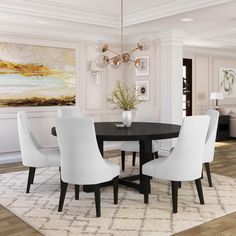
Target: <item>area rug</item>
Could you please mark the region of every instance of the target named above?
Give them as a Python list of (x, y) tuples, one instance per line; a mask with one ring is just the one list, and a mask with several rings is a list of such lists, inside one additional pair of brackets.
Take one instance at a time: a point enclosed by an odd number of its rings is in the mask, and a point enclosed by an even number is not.
[[(147, 205), (143, 203), (143, 196), (136, 191), (122, 186), (119, 187), (119, 200), (118, 205), (113, 205), (113, 196), (112, 187), (103, 188), (101, 194), (101, 212), (102, 216), (99, 218), (95, 218), (94, 193), (80, 193), (80, 200), (74, 200), (74, 188), (70, 185), (67, 193), (64, 208), (62, 213), (57, 213), (60, 186), (59, 183), (59, 173), (58, 168), (41, 168), (36, 171), (35, 183), (31, 187), (30, 195), (25, 193), (28, 172), (25, 171), (5, 174), (0, 175), (0, 203), (20, 218), (29, 224), (44, 235), (51, 236), (105, 235), (116, 236), (120, 235), (159, 236), (170, 235), (204, 223), (230, 213), (236, 211), (236, 180), (226, 177), (214, 174), (212, 175), (214, 187), (209, 189), (206, 179), (202, 181), (205, 200), (206, 205), (200, 205), (194, 183), (184, 182), (179, 192), (178, 207), (178, 214), (172, 214), (172, 210), (170, 184), (166, 181), (151, 180), (151, 194)], [(127, 158), (125, 175), (138, 171), (137, 168), (129, 166), (131, 158)], [(119, 158), (115, 158), (114, 161), (118, 162)]]

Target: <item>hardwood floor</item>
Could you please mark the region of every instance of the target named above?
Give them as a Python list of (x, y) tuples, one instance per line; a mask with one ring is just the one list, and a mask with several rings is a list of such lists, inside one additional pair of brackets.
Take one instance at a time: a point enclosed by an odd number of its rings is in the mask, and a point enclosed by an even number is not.
[[(209, 236), (213, 235), (228, 236), (232, 236), (236, 235), (236, 212), (206, 223), (201, 225), (179, 233), (174, 236)], [(227, 176), (232, 178), (236, 178), (236, 140), (231, 140), (226, 142), (218, 143), (216, 145), (215, 159), (213, 163), (211, 163), (211, 171), (218, 174)], [(42, 235), (28, 225), (6, 209), (0, 205), (0, 236), (36, 236)], [(21, 163), (12, 164), (0, 165), (0, 174), (9, 172), (20, 171), (28, 168), (23, 167)], [(116, 156), (120, 153), (109, 151), (104, 154), (108, 157)]]

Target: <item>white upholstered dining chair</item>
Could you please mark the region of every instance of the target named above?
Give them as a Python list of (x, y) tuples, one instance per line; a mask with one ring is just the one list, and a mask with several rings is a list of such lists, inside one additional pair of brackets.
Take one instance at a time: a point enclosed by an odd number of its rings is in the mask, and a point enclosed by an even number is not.
[(204, 153), (204, 157), (203, 161), (207, 175), (209, 186), (212, 187), (212, 182), (210, 168), (210, 162), (212, 162), (214, 158), (215, 144), (216, 137), (218, 125), (219, 116), (219, 112), (216, 110), (208, 110), (206, 114), (210, 116), (210, 121), (208, 131), (206, 140)]
[(68, 117), (81, 116), (81, 111), (79, 106), (69, 106), (67, 107), (62, 107), (58, 109), (58, 116), (61, 117)]
[(79, 200), (79, 185), (92, 185), (95, 193), (96, 216), (100, 217), (101, 213), (100, 206), (100, 184), (110, 181), (113, 181), (114, 198), (114, 204), (117, 204), (118, 198), (118, 178), (120, 171), (120, 167), (112, 162), (103, 159), (100, 153), (97, 143), (94, 125), (94, 123), (91, 118), (77, 117), (58, 117), (56, 120), (56, 127), (57, 135), (61, 156), (61, 190), (58, 211), (61, 212), (63, 208), (67, 187), (69, 183), (75, 185), (75, 198)]
[[(178, 140), (176, 145), (169, 157), (165, 158), (161, 158), (153, 160), (143, 165), (142, 169), (142, 173), (147, 176), (152, 177), (159, 179), (167, 180), (171, 181), (172, 195), (173, 213), (177, 213), (177, 206), (178, 188), (179, 184), (183, 181), (190, 181), (195, 180), (200, 202), (202, 204), (204, 204), (204, 200), (202, 191), (201, 180), (202, 165), (204, 154), (204, 150), (206, 138), (207, 133), (210, 119), (206, 114), (202, 116), (193, 116), (185, 117), (183, 121)], [(144, 191), (144, 202), (148, 204), (148, 186)]]
[(29, 167), (28, 181), (27, 184), (26, 193), (29, 193), (30, 189), (30, 185), (33, 184), (34, 180), (35, 171), (37, 167), (59, 167), (60, 165), (60, 156), (59, 149), (57, 148), (44, 148), (38, 143), (31, 130), (31, 127), (29, 121), (25, 112), (24, 111), (20, 111), (17, 115), (18, 121), (18, 130), (20, 145), (22, 159), (23, 165)]
[[(121, 155), (122, 171), (126, 170), (125, 169), (125, 162), (126, 152), (132, 152), (132, 165), (135, 166), (136, 154), (137, 153), (140, 151), (140, 146), (138, 141), (128, 141), (121, 143), (120, 149), (121, 151)], [(153, 108), (145, 108), (138, 110), (135, 112), (134, 121), (141, 122), (157, 122), (157, 110), (153, 110)], [(153, 140), (152, 143), (152, 147), (153, 159), (156, 158), (158, 158), (158, 142), (155, 140)]]

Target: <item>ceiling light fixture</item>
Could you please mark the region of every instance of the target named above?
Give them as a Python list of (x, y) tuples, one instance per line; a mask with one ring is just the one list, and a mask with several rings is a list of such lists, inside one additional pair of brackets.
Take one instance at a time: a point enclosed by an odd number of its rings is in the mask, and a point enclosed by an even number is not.
[(195, 20), (192, 18), (181, 18), (180, 21), (185, 22), (193, 22)]
[[(96, 50), (101, 53), (95, 60), (96, 65), (100, 68), (103, 68), (110, 64), (111, 64), (112, 67), (116, 69), (120, 67), (123, 63), (134, 62), (135, 67), (139, 70), (140, 70), (142, 66), (141, 59), (139, 58), (135, 59), (135, 60), (131, 58), (131, 54), (138, 50), (143, 51), (143, 50), (147, 50), (149, 49), (151, 44), (149, 39), (145, 39), (145, 38), (139, 40), (136, 47), (131, 50), (127, 52), (124, 51), (124, 28), (123, 24), (124, 12), (124, 0), (121, 0), (121, 26), (120, 31), (121, 29), (121, 35), (120, 42), (121, 52), (119, 53), (113, 52), (115, 51), (110, 50), (108, 43), (104, 41), (98, 41), (96, 46)], [(106, 52), (110, 52), (114, 55), (111, 57), (107, 57), (109, 56), (105, 55)]]

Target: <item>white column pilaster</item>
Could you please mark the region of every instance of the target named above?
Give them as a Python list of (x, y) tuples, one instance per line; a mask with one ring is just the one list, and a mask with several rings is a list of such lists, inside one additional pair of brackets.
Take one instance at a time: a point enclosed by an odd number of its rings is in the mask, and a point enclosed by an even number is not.
[[(160, 45), (160, 59), (161, 57), (160, 66), (160, 107), (160, 122), (164, 123), (179, 124), (179, 126), (182, 122), (182, 83), (183, 71), (182, 67), (183, 59), (183, 34), (176, 32), (168, 32), (160, 36), (161, 47)], [(175, 140), (165, 140), (161, 142), (161, 149), (168, 152), (173, 145), (175, 144)]]

